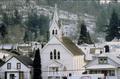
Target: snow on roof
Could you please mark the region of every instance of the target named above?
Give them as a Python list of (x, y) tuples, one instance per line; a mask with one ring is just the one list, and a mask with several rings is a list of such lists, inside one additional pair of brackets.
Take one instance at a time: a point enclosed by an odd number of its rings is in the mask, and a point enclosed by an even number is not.
[(94, 55), (90, 54), (90, 50), (91, 46), (87, 44), (84, 44), (80, 46), (78, 45), (77, 45), (83, 52), (85, 55), (85, 59), (88, 60), (92, 60), (92, 56)]
[(89, 67), (85, 68), (88, 69), (113, 69), (117, 67), (110, 65), (106, 64), (102, 65), (104, 64), (100, 65), (93, 65)]
[(3, 44), (5, 45), (0, 45), (0, 49), (11, 49), (15, 46), (12, 44)]
[(120, 57), (119, 59), (120, 53), (118, 52), (112, 52), (108, 53), (104, 53), (104, 55), (105, 55), (109, 58), (113, 60), (117, 63), (120, 64)]

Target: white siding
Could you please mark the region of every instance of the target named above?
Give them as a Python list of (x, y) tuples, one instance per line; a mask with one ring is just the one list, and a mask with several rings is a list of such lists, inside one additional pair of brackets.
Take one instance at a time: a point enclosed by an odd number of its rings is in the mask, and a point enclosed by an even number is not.
[(75, 71), (74, 75), (75, 73), (75, 75), (79, 75), (86, 70), (85, 69), (84, 67), (86, 63), (85, 63), (84, 59), (84, 55), (80, 55), (82, 56), (74, 56), (74, 61), (73, 68)]
[[(3, 79), (5, 74), (4, 72), (7, 71), (23, 71), (24, 73), (24, 75), (25, 79), (30, 79), (30, 69), (27, 67), (22, 63), (14, 57), (7, 62), (0, 68), (0, 73), (1, 71), (3, 75), (2, 76)], [(11, 69), (7, 69), (7, 63), (11, 63)], [(17, 63), (21, 63), (21, 69), (17, 69)]]
[[(99, 63), (98, 62), (98, 58), (95, 59), (86, 66), (98, 65)], [(108, 64), (112, 65), (116, 67), (118, 66), (118, 64), (109, 58), (108, 59)]]
[[(42, 69), (43, 73), (42, 74), (44, 79), (47, 79), (48, 73), (48, 67), (55, 62), (58, 62), (58, 66), (60, 64), (61, 69), (60, 74), (57, 74), (62, 76), (64, 76), (62, 75), (69, 76), (69, 72), (70, 73), (73, 75), (75, 75), (79, 73), (75, 71), (79, 69), (80, 71), (85, 64), (84, 61), (84, 56), (82, 55), (74, 56), (61, 42), (55, 37), (53, 37), (48, 43), (41, 51), (41, 57), (42, 65)], [(54, 52), (54, 49), (56, 49), (57, 53), (59, 50), (60, 54), (60, 59), (58, 60), (59, 59), (54, 60), (53, 58), (51, 61), (50, 56), (50, 52)], [(62, 71), (64, 70), (64, 66), (66, 71)]]
[[(71, 73), (73, 69), (73, 56), (72, 55), (68, 53), (68, 51), (64, 49), (61, 45), (48, 45), (46, 49), (42, 52), (41, 57), (42, 63), (42, 67), (43, 71), (48, 71), (48, 66), (53, 62), (51, 61), (55, 61), (54, 60), (50, 60), (50, 52), (53, 51), (55, 50), (53, 49), (55, 49), (60, 52), (60, 60), (56, 60), (57, 61), (67, 68), (67, 71), (68, 69)], [(46, 76), (48, 75), (46, 74), (42, 74)]]

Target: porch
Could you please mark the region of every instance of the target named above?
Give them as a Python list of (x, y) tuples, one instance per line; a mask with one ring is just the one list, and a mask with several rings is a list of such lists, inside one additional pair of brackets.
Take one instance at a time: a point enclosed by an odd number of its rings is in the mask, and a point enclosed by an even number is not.
[(59, 71), (55, 72), (48, 72), (48, 79), (67, 79), (68, 74), (66, 73), (68, 72), (62, 71)]
[(118, 79), (118, 76), (116, 67), (115, 67), (111, 65), (94, 65), (86, 68), (88, 74), (104, 74), (104, 79)]
[(24, 79), (24, 72), (20, 71), (6, 71), (5, 74), (5, 79)]

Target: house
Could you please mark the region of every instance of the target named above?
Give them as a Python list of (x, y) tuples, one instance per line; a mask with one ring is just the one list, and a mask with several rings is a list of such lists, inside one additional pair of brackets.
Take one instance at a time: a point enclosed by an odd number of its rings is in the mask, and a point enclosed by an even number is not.
[(31, 78), (31, 74), (32, 62), (28, 57), (22, 56), (13, 56), (9, 58), (0, 68), (0, 79), (30, 79)]
[(50, 36), (48, 43), (42, 48), (40, 52), (41, 54), (40, 53), (41, 57), (42, 71), (42, 73), (43, 79), (65, 79), (69, 76), (77, 75), (82, 74), (83, 71), (84, 73), (85, 68), (83, 67), (86, 63), (84, 59), (84, 55), (83, 51), (76, 46), (69, 38), (63, 36), (64, 34), (62, 32), (62, 27), (59, 19), (57, 10), (57, 6), (55, 6), (55, 9), (53, 17), (51, 23), (50, 21), (50, 26), (49, 30)]
[(85, 67), (88, 74), (104, 74), (105, 79), (119, 79), (120, 77), (120, 53), (118, 52), (111, 52), (107, 53), (103, 53), (97, 56), (94, 56), (92, 61), (89, 62)]
[(20, 55), (20, 53), (15, 50), (11, 49), (0, 49), (0, 59), (7, 60), (5, 59), (9, 57), (8, 56), (16, 55)]

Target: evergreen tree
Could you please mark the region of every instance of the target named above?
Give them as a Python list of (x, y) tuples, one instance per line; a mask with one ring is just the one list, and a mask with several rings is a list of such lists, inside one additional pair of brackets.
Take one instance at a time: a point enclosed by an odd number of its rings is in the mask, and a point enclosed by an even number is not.
[(37, 49), (35, 52), (35, 57), (33, 63), (33, 73), (34, 71), (33, 75), (33, 79), (42, 79), (41, 73), (42, 75), (41, 68), (41, 61), (40, 52), (39, 51), (41, 50)]
[(89, 32), (88, 32), (85, 24), (83, 22), (81, 25), (80, 35), (78, 41), (78, 45), (85, 43), (89, 44), (93, 44), (92, 43)]
[(2, 23), (0, 26), (0, 32), (2, 39), (4, 39), (6, 35), (7, 33), (8, 35), (7, 30), (7, 26), (6, 28), (5, 24)]
[(14, 19), (14, 24), (20, 24), (22, 19), (17, 9), (15, 9), (14, 14), (14, 18), (13, 21)]
[(26, 25), (29, 30), (31, 31), (34, 36), (31, 37), (35, 37), (31, 40), (36, 40), (36, 41), (41, 39), (39, 37), (43, 35), (45, 39), (46, 31), (48, 31), (49, 25), (49, 17), (47, 17), (43, 15), (39, 16), (35, 13), (32, 13), (32, 14), (28, 16), (28, 20), (26, 21)]
[(107, 27), (106, 32), (107, 36), (106, 34), (106, 41), (112, 41), (115, 37), (119, 39), (119, 22), (118, 15), (115, 11), (114, 9), (113, 12), (111, 16), (109, 25), (105, 26)]
[(29, 41), (30, 41), (29, 36), (28, 32), (29, 33), (30, 32), (26, 31), (25, 32), (23, 40), (25, 43)]
[(9, 19), (8, 15), (4, 12), (2, 14), (2, 20), (7, 26), (9, 23)]

